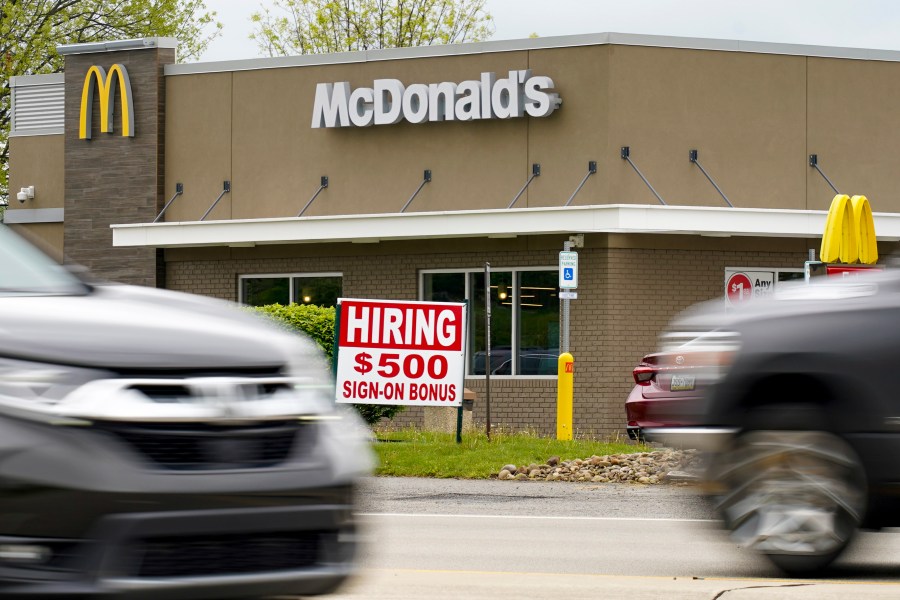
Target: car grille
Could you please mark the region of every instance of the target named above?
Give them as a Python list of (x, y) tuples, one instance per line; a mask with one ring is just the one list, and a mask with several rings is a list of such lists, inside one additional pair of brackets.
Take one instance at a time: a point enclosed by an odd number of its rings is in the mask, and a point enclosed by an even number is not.
[(116, 424), (102, 425), (97, 428), (113, 435), (126, 443), (146, 460), (165, 469), (178, 470), (211, 470), (267, 468), (285, 462), (295, 448), (301, 451), (311, 446), (315, 433), (314, 424), (286, 421), (248, 426), (188, 424)]
[(150, 578), (242, 574), (301, 569), (316, 564), (319, 554), (321, 533), (313, 531), (243, 535), (217, 535), (193, 537), (176, 537), (154, 538), (143, 540), (133, 547), (132, 561), (137, 577)]

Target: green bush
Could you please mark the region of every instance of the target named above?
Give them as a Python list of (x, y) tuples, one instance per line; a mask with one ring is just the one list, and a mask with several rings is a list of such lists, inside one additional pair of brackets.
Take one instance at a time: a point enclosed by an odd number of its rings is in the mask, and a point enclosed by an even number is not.
[[(323, 307), (311, 305), (290, 304), (290, 305), (272, 304), (259, 307), (251, 307), (251, 310), (268, 317), (288, 329), (301, 332), (311, 337), (322, 349), (328, 358), (329, 362), (333, 362), (335, 313), (334, 307)], [(400, 406), (368, 404), (354, 404), (355, 409), (368, 424), (374, 425), (384, 418), (391, 419), (404, 408)]]

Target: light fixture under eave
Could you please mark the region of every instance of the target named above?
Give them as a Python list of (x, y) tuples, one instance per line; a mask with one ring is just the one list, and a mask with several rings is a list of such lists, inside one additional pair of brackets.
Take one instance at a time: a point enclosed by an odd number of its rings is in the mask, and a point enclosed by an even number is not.
[(505, 300), (508, 298), (508, 294), (507, 287), (505, 284), (500, 284), (498, 290), (498, 298), (501, 300)]

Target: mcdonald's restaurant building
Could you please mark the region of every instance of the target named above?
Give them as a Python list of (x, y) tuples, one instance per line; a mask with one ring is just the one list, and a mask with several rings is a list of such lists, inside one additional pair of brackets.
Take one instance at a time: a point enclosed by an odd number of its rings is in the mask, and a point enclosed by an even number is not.
[[(492, 315), (491, 421), (507, 430), (556, 431), (556, 361), (561, 341), (558, 254), (570, 240), (579, 256), (577, 299), (571, 300), (570, 350), (575, 358), (574, 431), (599, 436), (624, 432), (624, 402), (633, 384), (631, 370), (672, 316), (694, 302), (724, 296), (725, 277), (741, 271), (759, 294), (801, 274), (810, 248), (818, 248), (834, 190), (869, 197), (882, 257), (895, 252), (900, 235), (900, 52), (613, 34), (590, 35), (323, 55), (177, 65), (175, 41), (159, 38), (64, 46), (65, 73), (13, 78), (9, 224), (67, 263), (80, 263), (105, 279), (178, 290), (252, 304), (283, 302), (330, 304), (338, 297), (472, 301), (467, 387), (476, 392), (475, 421), (485, 421), (485, 264), (489, 262)], [(400, 423), (422, 423), (423, 411), (413, 407), (398, 417)]]

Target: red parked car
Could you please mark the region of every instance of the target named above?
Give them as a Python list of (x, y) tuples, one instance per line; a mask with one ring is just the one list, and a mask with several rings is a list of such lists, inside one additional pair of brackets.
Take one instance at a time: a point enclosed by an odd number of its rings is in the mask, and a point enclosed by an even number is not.
[(632, 372), (636, 384), (625, 403), (628, 436), (634, 440), (643, 441), (643, 429), (653, 427), (686, 426), (698, 423), (704, 411), (703, 395), (706, 387), (713, 381), (723, 363), (731, 355), (709, 347), (699, 350), (676, 345), (674, 349), (645, 355)]

